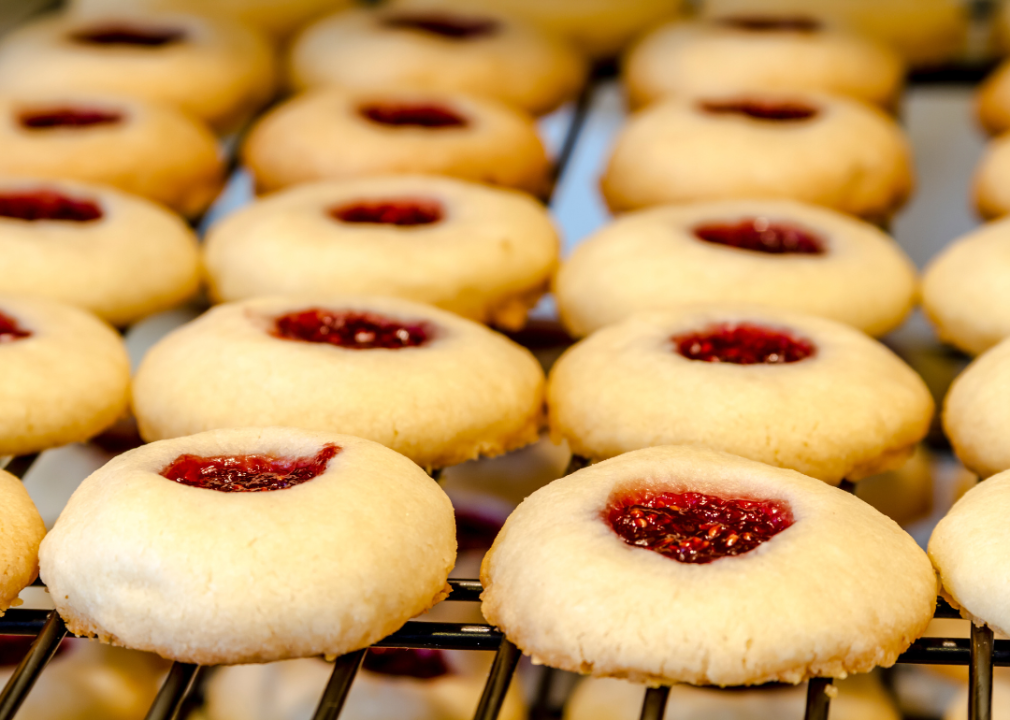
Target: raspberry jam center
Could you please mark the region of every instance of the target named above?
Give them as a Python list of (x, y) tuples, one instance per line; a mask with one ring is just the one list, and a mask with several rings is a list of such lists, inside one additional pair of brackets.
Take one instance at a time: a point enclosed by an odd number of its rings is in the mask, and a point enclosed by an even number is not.
[(388, 28), (420, 31), (453, 40), (467, 40), (494, 35), (499, 30), (499, 24), (496, 20), (487, 18), (468, 18), (446, 13), (429, 13), (423, 14), (396, 15), (385, 19), (382, 24)]
[(187, 454), (179, 456), (160, 473), (164, 478), (189, 486), (226, 492), (263, 492), (287, 489), (304, 483), (316, 477), (324, 472), (330, 460), (340, 452), (340, 447), (327, 443), (315, 456), (292, 458), (279, 458), (267, 455), (246, 455), (203, 457)]
[(783, 102), (756, 100), (732, 100), (728, 101), (702, 101), (700, 105), (701, 109), (709, 114), (724, 115), (740, 115), (753, 119), (774, 122), (792, 122), (803, 121), (815, 118), (819, 112), (817, 108), (807, 104), (795, 101)]
[(29, 221), (53, 221), (88, 222), (101, 219), (104, 215), (101, 207), (92, 200), (73, 198), (55, 191), (40, 189), (41, 190), (0, 193), (0, 217)]
[(809, 340), (797, 338), (785, 332), (747, 323), (734, 324), (718, 324), (701, 331), (678, 336), (671, 338), (679, 354), (690, 360), (748, 365), (755, 364), (785, 364), (798, 362), (813, 356), (817, 348)]
[(791, 224), (778, 222), (770, 222), (766, 217), (744, 218), (734, 223), (724, 222), (706, 223), (693, 228), (694, 236), (703, 241), (745, 250), (772, 254), (797, 254), (820, 255), (826, 253), (825, 244), (817, 235)]
[(72, 40), (79, 43), (86, 44), (109, 46), (132, 46), (154, 48), (180, 43), (185, 37), (185, 31), (175, 28), (148, 28), (117, 23), (95, 27), (80, 31), (70, 35)]
[(683, 563), (706, 564), (724, 557), (740, 555), (749, 552), (792, 525), (794, 521), (789, 506), (782, 501), (739, 499), (726, 499), (696, 492), (655, 494), (647, 492), (625, 496), (612, 501), (605, 513), (605, 519), (614, 532), (627, 544), (648, 549)]
[(25, 329), (19, 326), (17, 320), (5, 314), (0, 313), (0, 344), (12, 342), (30, 337), (32, 335), (31, 331)]
[(442, 652), (436, 649), (370, 648), (363, 661), (363, 668), (368, 671), (385, 675), (426, 679), (432, 679), (449, 674), (451, 671)]
[(819, 31), (822, 26), (820, 22), (814, 18), (802, 16), (778, 16), (742, 15), (723, 18), (718, 21), (718, 23), (731, 28), (754, 32), (787, 32), (810, 33)]
[(59, 128), (85, 128), (95, 126), (119, 124), (123, 118), (122, 113), (101, 109), (73, 107), (68, 106), (43, 109), (22, 112), (17, 119), (23, 128), (35, 130)]
[(329, 212), (330, 216), (341, 222), (355, 224), (380, 224), (407, 227), (428, 225), (440, 222), (445, 215), (441, 203), (435, 200), (418, 198), (400, 198), (384, 200), (363, 200), (331, 208)]
[(414, 127), (432, 129), (459, 128), (465, 127), (469, 124), (467, 118), (447, 107), (435, 104), (374, 103), (360, 107), (359, 112), (363, 117), (376, 124), (394, 127)]
[(280, 339), (329, 344), (348, 349), (362, 350), (369, 349), (402, 349), (424, 345), (430, 338), (432, 333), (428, 323), (421, 321), (409, 323), (371, 313), (354, 311), (336, 311), (314, 308), (277, 317), (272, 334)]

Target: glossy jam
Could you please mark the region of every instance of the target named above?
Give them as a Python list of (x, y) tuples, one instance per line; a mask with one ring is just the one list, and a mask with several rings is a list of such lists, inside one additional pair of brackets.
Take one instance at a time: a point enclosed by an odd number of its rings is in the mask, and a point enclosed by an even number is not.
[(62, 128), (75, 129), (118, 124), (123, 120), (122, 113), (101, 109), (63, 106), (44, 109), (25, 111), (18, 116), (18, 121), (24, 129), (39, 130)]
[(82, 44), (109, 46), (129, 46), (155, 48), (176, 44), (184, 40), (186, 34), (183, 30), (175, 28), (148, 28), (122, 23), (112, 23), (80, 31), (71, 35), (71, 39)]
[(440, 12), (432, 12), (421, 14), (401, 14), (388, 17), (383, 21), (383, 25), (388, 28), (420, 31), (452, 40), (467, 40), (491, 36), (497, 33), (499, 29), (499, 24), (496, 20), (488, 18), (466, 17)]
[(785, 364), (798, 362), (815, 355), (816, 347), (809, 340), (797, 338), (786, 332), (747, 323), (714, 325), (698, 332), (672, 337), (677, 353), (690, 360), (748, 365), (755, 364)]
[(17, 320), (5, 314), (0, 313), (0, 344), (12, 342), (30, 337), (32, 335), (31, 331), (24, 329), (18, 324)]
[(426, 679), (432, 679), (449, 674), (451, 671), (442, 652), (436, 649), (370, 648), (363, 661), (363, 668), (368, 671), (385, 675)]
[(815, 118), (819, 112), (817, 108), (807, 104), (796, 101), (788, 102), (780, 102), (750, 99), (723, 101), (701, 101), (700, 108), (707, 113), (718, 115), (740, 115), (753, 119), (771, 122), (797, 122), (809, 120)]
[(340, 452), (340, 448), (332, 444), (327, 444), (314, 456), (291, 458), (280, 458), (267, 455), (246, 455), (203, 457), (187, 454), (179, 456), (160, 473), (163, 477), (187, 486), (226, 492), (263, 492), (287, 489), (307, 482), (323, 473), (331, 459)]
[(781, 501), (744, 499), (727, 499), (695, 492), (655, 494), (644, 492), (639, 494), (631, 494), (612, 500), (605, 512), (605, 520), (619, 537), (629, 545), (648, 549), (683, 563), (706, 564), (724, 557), (740, 555), (756, 548), (793, 524), (792, 513), (787, 504)]
[(407, 323), (368, 312), (348, 311), (334, 311), (318, 308), (312, 308), (276, 318), (272, 334), (280, 339), (329, 344), (353, 350), (384, 349), (392, 350), (423, 346), (430, 338), (432, 333), (428, 324), (422, 321)]
[(38, 189), (40, 190), (4, 192), (0, 193), (0, 217), (29, 221), (43, 221), (89, 222), (101, 219), (104, 215), (101, 207), (92, 200), (74, 198), (52, 190)]
[(772, 222), (762, 217), (752, 217), (733, 222), (714, 222), (698, 225), (693, 230), (694, 235), (702, 241), (750, 251), (772, 254), (796, 254), (819, 255), (826, 253), (824, 241), (813, 233), (797, 226), (782, 222)]
[(361, 116), (376, 124), (393, 127), (409, 127), (433, 129), (462, 128), (468, 126), (468, 121), (464, 116), (445, 106), (434, 104), (413, 104), (388, 102), (367, 104), (359, 109)]
[(380, 224), (407, 227), (430, 225), (440, 222), (444, 216), (444, 209), (438, 200), (419, 198), (398, 198), (381, 200), (363, 200), (331, 208), (329, 214), (338, 221), (354, 224)]
[(719, 24), (736, 29), (754, 32), (786, 32), (811, 33), (819, 31), (822, 26), (819, 21), (811, 17), (801, 16), (776, 16), (742, 15), (726, 17), (718, 20)]
[(489, 550), (502, 527), (502, 522), (488, 515), (473, 511), (456, 509), (455, 515), (457, 544), (459, 553), (470, 551)]

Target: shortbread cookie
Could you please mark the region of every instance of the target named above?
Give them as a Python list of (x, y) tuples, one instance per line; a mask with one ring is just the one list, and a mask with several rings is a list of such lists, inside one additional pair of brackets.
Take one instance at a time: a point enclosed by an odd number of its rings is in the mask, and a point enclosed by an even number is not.
[(922, 378), (885, 347), (852, 328), (822, 318), (754, 306), (715, 305), (641, 314), (597, 332), (567, 351), (554, 366), (549, 379), (548, 402), (552, 436), (566, 439), (575, 454), (597, 460), (652, 445), (685, 444), (709, 447), (798, 471), (836, 485), (841, 479), (855, 480), (901, 466), (928, 430), (934, 403)]
[(0, 294), (49, 298), (82, 307), (117, 325), (125, 325), (183, 302), (197, 291), (200, 277), (199, 252), (195, 235), (178, 216), (147, 200), (99, 185), (51, 180), (45, 181), (0, 179), (0, 255), (4, 260), (5, 271), (0, 277)]
[(985, 130), (991, 134), (996, 135), (1001, 134), (1010, 129), (1010, 62), (1004, 62), (983, 82), (979, 89), (977, 97), (977, 110), (979, 121)]
[(403, 90), (374, 91), (347, 91), (334, 88), (308, 92), (281, 105), (258, 122), (244, 145), (243, 155), (260, 191), (276, 190), (294, 184), (326, 179), (340, 180), (372, 175), (423, 173), (450, 176), (544, 194), (548, 185), (549, 163), (532, 118), (495, 100), (457, 93)]
[(855, 494), (860, 498), (901, 525), (905, 526), (929, 516), (933, 511), (935, 490), (934, 484), (934, 464), (936, 460), (924, 444), (920, 444), (910, 458), (900, 468), (865, 478), (856, 485)]
[(118, 334), (92, 315), (71, 306), (43, 299), (2, 296), (0, 300), (0, 456), (28, 454), (48, 448), (87, 440), (111, 425), (127, 408), (129, 389), (129, 362), (125, 348)]
[(314, 24), (300, 34), (290, 54), (290, 75), (294, 87), (334, 86), (372, 91), (384, 87), (404, 87), (420, 90), (463, 92), (489, 96), (536, 114), (547, 113), (575, 95), (585, 80), (588, 65), (566, 41), (499, 12), (364, 8), (337, 13)]
[(6, 471), (0, 470), (0, 568), (0, 616), (15, 602), (21, 591), (33, 582), (38, 575), (38, 555), (39, 545), (46, 532), (43, 522), (35, 506), (20, 480)]
[(235, 22), (190, 14), (121, 9), (101, 16), (83, 18), (66, 14), (47, 16), (6, 35), (0, 43), (0, 92), (13, 95), (28, 92), (51, 93), (108, 93), (161, 102), (176, 106), (220, 130), (232, 130), (272, 96), (275, 72), (272, 48), (266, 39), (253, 30)]
[(984, 226), (955, 241), (930, 263), (923, 276), (923, 306), (942, 340), (972, 354), (982, 353), (1010, 335), (1010, 219)]
[(0, 98), (0, 174), (103, 183), (157, 201), (188, 216), (194, 216), (206, 209), (221, 188), (223, 181), (223, 167), (214, 136), (204, 125), (176, 108), (134, 99), (78, 93), (66, 94), (27, 94)]
[(1010, 192), (1005, 188), (1010, 181), (1010, 135), (993, 139), (989, 142), (975, 171), (973, 179), (973, 198), (976, 211), (986, 220), (997, 219), (1010, 213)]
[(840, 677), (890, 665), (927, 626), (933, 615), (937, 588), (935, 574), (923, 550), (893, 522), (854, 496), (797, 473), (700, 448), (667, 446), (638, 451), (585, 468), (532, 494), (509, 518), (482, 566), (484, 615), (535, 662), (583, 674), (662, 684), (749, 685), (777, 681), (797, 683), (810, 677)]
[(943, 418), (944, 429), (958, 457), (967, 468), (982, 478), (1010, 469), (1010, 440), (1006, 431), (1010, 424), (1010, 339), (1001, 342), (977, 358), (953, 382), (944, 401)]
[(312, 183), (272, 195), (230, 215), (211, 229), (205, 244), (205, 259), (213, 297), (228, 302), (262, 295), (337, 292), (393, 296), (429, 303), (473, 319), (516, 330), (524, 325), (527, 313), (545, 292), (558, 260), (559, 238), (544, 207), (531, 198), (516, 192), (433, 176), (389, 176), (337, 182)]
[(141, 434), (147, 440), (181, 436), (215, 428), (281, 425), (352, 434), (382, 443), (427, 467), (444, 467), (483, 455), (496, 455), (537, 440), (541, 418), (544, 378), (539, 364), (528, 351), (480, 325), (432, 307), (391, 297), (259, 298), (218, 307), (166, 337), (148, 352), (134, 380), (133, 399)]
[(901, 129), (883, 111), (851, 99), (811, 93), (708, 95), (698, 98), (666, 99), (635, 115), (620, 133), (602, 181), (602, 191), (612, 211), (623, 211), (655, 205), (738, 198), (787, 198), (814, 203), (872, 220), (887, 219), (907, 200), (913, 184), (911, 152)]
[(894, 241), (872, 225), (823, 208), (785, 200), (744, 200), (701, 203), (639, 211), (620, 218), (577, 246), (556, 277), (554, 288), (563, 322), (573, 335), (582, 336), (643, 310), (674, 308), (699, 302), (748, 302), (818, 315), (849, 324), (877, 337), (899, 326), (915, 303), (917, 282), (915, 266)]
[(668, 96), (694, 96), (715, 92), (814, 91), (839, 94), (886, 107), (893, 107), (900, 92), (904, 73), (903, 61), (890, 47), (861, 36), (831, 29), (813, 18), (731, 16), (711, 21), (670, 23), (651, 32), (632, 49), (623, 67), (631, 105), (642, 106)]
[(98, 636), (103, 642), (156, 653), (172, 660), (203, 664), (229, 664), (346, 653), (373, 644), (445, 596), (455, 553), (452, 507), (444, 492), (411, 461), (375, 443), (350, 436), (282, 428), (220, 430), (146, 445), (116, 457), (81, 483), (40, 549), (41, 574), (63, 619), (74, 634)]

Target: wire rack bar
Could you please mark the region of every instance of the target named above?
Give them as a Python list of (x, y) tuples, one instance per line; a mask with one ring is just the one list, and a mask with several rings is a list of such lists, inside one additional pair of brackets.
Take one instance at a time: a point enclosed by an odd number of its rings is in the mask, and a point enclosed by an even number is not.
[(828, 688), (834, 684), (832, 678), (811, 678), (808, 682), (805, 712), (805, 720), (828, 720), (831, 699)]
[(446, 598), (447, 601), (480, 602), (480, 595), (484, 591), (480, 581), (476, 579), (450, 579), (448, 582), (452, 590), (451, 594)]
[(992, 709), (993, 650), (994, 640), (993, 631), (986, 626), (979, 626), (972, 622), (971, 627), (969, 677), (969, 720), (990, 720)]
[(60, 644), (67, 634), (66, 626), (58, 614), (52, 611), (33, 642), (28, 652), (16, 668), (0, 695), (0, 720), (12, 720), (45, 667), (55, 654)]
[(167, 677), (146, 716), (146, 720), (175, 720), (187, 697), (194, 686), (198, 675), (203, 670), (200, 666), (192, 664), (175, 662), (172, 666)]
[(363, 649), (349, 653), (337, 658), (334, 664), (335, 666), (312, 720), (337, 720), (358, 670), (367, 651)]
[(640, 720), (664, 720), (670, 690), (669, 686), (647, 687), (642, 706), (642, 710), (640, 716)]
[(497, 718), (503, 704), (515, 670), (521, 656), (521, 651), (512, 643), (503, 637), (493, 663), (479, 703), (474, 715), (474, 720), (493, 720)]

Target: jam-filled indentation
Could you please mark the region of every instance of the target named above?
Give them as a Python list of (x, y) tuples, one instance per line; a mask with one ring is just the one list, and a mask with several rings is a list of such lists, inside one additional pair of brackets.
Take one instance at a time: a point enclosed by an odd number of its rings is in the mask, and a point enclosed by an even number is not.
[(145, 27), (124, 23), (109, 23), (109, 24), (91, 27), (73, 33), (70, 37), (74, 42), (83, 44), (109, 46), (130, 46), (152, 48), (157, 48), (176, 44), (183, 41), (186, 35), (184, 30), (177, 28), (166, 28)]
[(29, 221), (46, 221), (89, 222), (101, 219), (104, 214), (101, 207), (95, 202), (89, 199), (75, 198), (53, 190), (39, 189), (32, 190), (0, 192), (0, 217)]
[(377, 102), (362, 106), (359, 110), (361, 116), (376, 124), (392, 127), (410, 127), (432, 129), (463, 128), (468, 126), (469, 122), (465, 116), (450, 108), (443, 105), (431, 103)]
[(445, 12), (399, 14), (387, 17), (381, 22), (386, 28), (414, 30), (453, 40), (467, 40), (491, 36), (498, 32), (501, 24), (493, 18), (465, 17)]
[(330, 216), (341, 222), (353, 224), (378, 224), (410, 227), (436, 224), (444, 218), (444, 208), (438, 200), (422, 198), (391, 198), (393, 199), (361, 200), (333, 207), (329, 211)]
[(753, 99), (740, 99), (738, 100), (713, 100), (700, 102), (700, 108), (707, 113), (717, 115), (738, 115), (757, 120), (772, 122), (800, 122), (815, 118), (820, 113), (817, 107), (798, 101), (777, 101)]
[(242, 455), (203, 457), (187, 454), (179, 456), (159, 473), (164, 477), (187, 486), (226, 492), (261, 492), (282, 490), (308, 482), (325, 471), (330, 460), (340, 452), (341, 448), (333, 444), (326, 444), (313, 456), (289, 458), (266, 455)]
[(648, 549), (682, 563), (705, 564), (725, 557), (741, 555), (756, 548), (793, 524), (792, 512), (787, 503), (775, 500), (724, 498), (696, 492), (666, 493), (641, 492), (627, 494), (612, 500), (604, 513), (604, 519), (618, 536), (628, 545)]
[(432, 338), (433, 331), (429, 324), (423, 321), (406, 322), (372, 313), (347, 310), (335, 311), (319, 308), (312, 308), (280, 316), (275, 319), (272, 334), (279, 339), (328, 344), (355, 350), (382, 349), (402, 349), (422, 346)]
[(678, 353), (689, 360), (747, 365), (756, 364), (787, 364), (803, 361), (816, 353), (816, 346), (809, 340), (796, 337), (785, 331), (748, 323), (723, 323), (711, 326), (699, 331), (676, 336), (671, 338)]
[(12, 342), (30, 337), (32, 332), (20, 326), (17, 320), (1, 312), (0, 313), (0, 344)]
[(33, 130), (42, 130), (60, 128), (75, 129), (118, 124), (123, 120), (123, 113), (104, 109), (66, 106), (55, 107), (23, 111), (18, 116), (18, 122), (23, 128)]
[(807, 16), (740, 15), (721, 18), (717, 22), (724, 26), (736, 29), (753, 32), (782, 32), (813, 33), (822, 29), (822, 23), (817, 19)]
[(784, 222), (773, 222), (764, 217), (750, 217), (731, 222), (708, 222), (693, 227), (693, 234), (699, 239), (706, 242), (751, 251), (772, 254), (795, 254), (820, 255), (826, 253), (826, 245), (822, 239), (812, 232), (792, 224)]
[(370, 648), (365, 656), (362, 667), (369, 672), (391, 676), (410, 677), (420, 679), (432, 679), (450, 674), (451, 670), (442, 651), (434, 649)]

